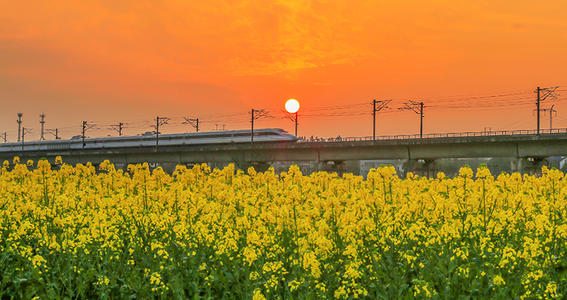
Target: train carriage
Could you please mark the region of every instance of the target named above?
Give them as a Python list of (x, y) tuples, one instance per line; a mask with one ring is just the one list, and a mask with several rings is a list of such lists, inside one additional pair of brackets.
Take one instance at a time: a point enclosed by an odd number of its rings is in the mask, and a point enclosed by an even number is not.
[[(150, 147), (156, 145), (156, 134), (149, 135), (145, 135), (115, 137), (93, 138), (85, 138), (83, 143), (82, 137), (66, 140), (56, 140), (34, 141), (22, 143), (8, 143), (0, 144), (0, 152), (39, 151), (68, 150), (95, 149), (118, 148), (143, 147)], [(197, 145), (216, 144), (251, 143), (251, 130), (234, 130), (232, 131), (222, 131), (193, 133), (163, 134), (159, 134), (159, 146), (178, 146)], [(282, 129), (272, 128), (254, 130), (254, 143), (271, 142), (293, 142), (297, 141), (297, 137), (293, 136)]]

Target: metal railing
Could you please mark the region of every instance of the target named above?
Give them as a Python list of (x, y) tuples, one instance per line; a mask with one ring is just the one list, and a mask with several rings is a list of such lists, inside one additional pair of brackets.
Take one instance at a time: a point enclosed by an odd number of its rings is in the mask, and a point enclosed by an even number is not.
[[(394, 135), (376, 136), (374, 140), (372, 136), (356, 137), (337, 137), (321, 138), (317, 137), (307, 138), (301, 138), (297, 141), (300, 143), (324, 143), (349, 142), (387, 141), (410, 140), (430, 139), (449, 138), (472, 137), (508, 136), (518, 136), (537, 135), (537, 130), (506, 130), (466, 132), (444, 133), (436, 133), (424, 134), (421, 138), (419, 134), (401, 135)], [(567, 134), (567, 128), (558, 128), (556, 129), (540, 129), (540, 135)]]

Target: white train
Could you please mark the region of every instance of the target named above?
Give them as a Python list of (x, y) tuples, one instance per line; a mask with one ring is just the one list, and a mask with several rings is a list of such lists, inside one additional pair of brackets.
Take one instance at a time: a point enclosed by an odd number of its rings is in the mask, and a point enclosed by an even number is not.
[[(22, 143), (8, 143), (0, 144), (0, 152), (42, 151), (65, 150), (95, 149), (116, 148), (145, 147), (151, 147), (156, 145), (156, 136), (145, 134), (144, 135), (115, 137), (95, 138), (86, 138), (83, 146), (83, 141), (79, 136), (69, 140), (56, 140), (34, 141)], [(235, 130), (233, 131), (224, 131), (172, 134), (159, 134), (159, 146), (173, 146), (194, 145), (217, 144), (246, 143), (251, 143), (251, 130)], [(271, 128), (269, 129), (260, 129), (254, 130), (254, 142), (296, 142), (298, 138), (281, 129)]]

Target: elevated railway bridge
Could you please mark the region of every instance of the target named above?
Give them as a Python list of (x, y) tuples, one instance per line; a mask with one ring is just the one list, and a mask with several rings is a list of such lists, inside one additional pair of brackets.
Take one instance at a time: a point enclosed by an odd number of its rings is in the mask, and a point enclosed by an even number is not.
[(436, 162), (442, 159), (483, 158), (505, 158), (510, 162), (509, 171), (532, 172), (549, 163), (549, 157), (560, 158), (567, 157), (567, 128), (543, 130), (538, 134), (532, 130), (468, 132), (440, 134), (414, 135), (381, 136), (376, 138), (368, 137), (273, 141), (260, 141), (255, 136), (255, 142), (245, 141), (221, 143), (144, 145), (133, 147), (126, 146), (56, 149), (30, 149), (24, 145), (21, 149), (0, 152), (0, 159), (10, 159), (15, 156), (19, 156), (24, 160), (37, 160), (43, 158), (53, 161), (57, 156), (61, 156), (64, 162), (72, 164), (90, 162), (97, 164), (108, 159), (120, 168), (124, 168), (129, 164), (148, 162), (152, 166), (161, 166), (170, 171), (178, 164), (191, 165), (198, 163), (208, 163), (216, 167), (221, 167), (229, 163), (234, 163), (240, 167), (255, 166), (262, 169), (275, 164), (300, 164), (312, 166), (312, 170), (321, 170), (360, 173), (360, 168), (355, 167), (362, 161), (402, 161), (405, 171), (412, 171), (428, 175), (438, 169)]

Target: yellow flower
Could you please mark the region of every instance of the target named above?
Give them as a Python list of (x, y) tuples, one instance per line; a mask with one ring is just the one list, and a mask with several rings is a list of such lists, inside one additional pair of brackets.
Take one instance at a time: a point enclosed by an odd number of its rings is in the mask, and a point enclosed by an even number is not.
[(562, 295), (557, 292), (557, 284), (553, 281), (552, 281), (548, 283), (545, 290), (545, 294), (546, 298), (551, 299), (557, 299), (561, 297)]
[(98, 279), (96, 284), (99, 286), (108, 286), (109, 282), (110, 284), (110, 279), (109, 281), (108, 277), (104, 276), (98, 276)]
[(253, 248), (247, 247), (245, 247), (243, 251), (243, 254), (245, 258), (245, 260), (248, 264), (249, 266), (257, 259), (257, 255)]
[(256, 300), (265, 300), (266, 298), (262, 293), (260, 289), (255, 289), (253, 293), (253, 298), (251, 299)]
[(499, 286), (503, 285), (505, 284), (505, 280), (499, 275), (498, 275), (494, 276), (494, 277), (492, 281), (494, 285)]
[(155, 285), (159, 285), (161, 282), (161, 275), (158, 273), (155, 272), (151, 274), (150, 279), (150, 284)]
[[(420, 277), (411, 281), (409, 288), (386, 296), (405, 298), (448, 298), (447, 290), (439, 286), (464, 283), (479, 287), (488, 278), (492, 292), (506, 291), (520, 298), (562, 299), (559, 273), (546, 272), (565, 259), (562, 241), (567, 240), (567, 226), (561, 217), (567, 204), (567, 179), (561, 170), (543, 168), (540, 175), (513, 173), (493, 177), (487, 167), (479, 167), (474, 178), (471, 167), (462, 167), (455, 178), (439, 172), (435, 178), (411, 175), (401, 179), (393, 166), (373, 168), (366, 177), (323, 172), (303, 175), (298, 165), (277, 175), (273, 169), (263, 172), (237, 170), (233, 164), (221, 170), (200, 163), (193, 167), (179, 166), (172, 175), (160, 168), (150, 169), (148, 164), (129, 165), (126, 173), (108, 161), (101, 162), (98, 171), (92, 164), (62, 165), (52, 170), (48, 160), (39, 160), (35, 169), (25, 164), (5, 162), (0, 174), (0, 252), (16, 264), (6, 266), (15, 278), (24, 278), (31, 269), (38, 282), (31, 285), (48, 285), (57, 272), (66, 268), (61, 263), (73, 265), (70, 280), (87, 280), (94, 275), (85, 268), (99, 262), (98, 275), (117, 271), (110, 267), (126, 261), (124, 269), (133, 275), (124, 277), (120, 285), (136, 286), (142, 282), (139, 298), (166, 298), (178, 293), (167, 294), (169, 280), (187, 280), (179, 269), (196, 270), (191, 276), (199, 290), (210, 292), (212, 297), (220, 297), (231, 269), (240, 268), (249, 274), (245, 284), (241, 280), (231, 281), (231, 287), (250, 291), (248, 297), (259, 299), (278, 297), (282, 288), (296, 297), (341, 298), (346, 299), (365, 298), (374, 290), (393, 284), (387, 277), (391, 265), (404, 266), (398, 275), (408, 278)], [(448, 264), (455, 266), (456, 281), (431, 283), (428, 270)], [(116, 296), (110, 287), (113, 276), (97, 275), (94, 296)], [(437, 274), (441, 278), (452, 278), (450, 274)]]
[(473, 173), (472, 169), (468, 166), (463, 166), (465, 167), (460, 168), (459, 172), (459, 176), (465, 178), (472, 178), (473, 174)]
[(476, 178), (483, 179), (491, 178), (492, 176), (489, 169), (485, 166), (482, 166), (478, 168), (476, 174)]

